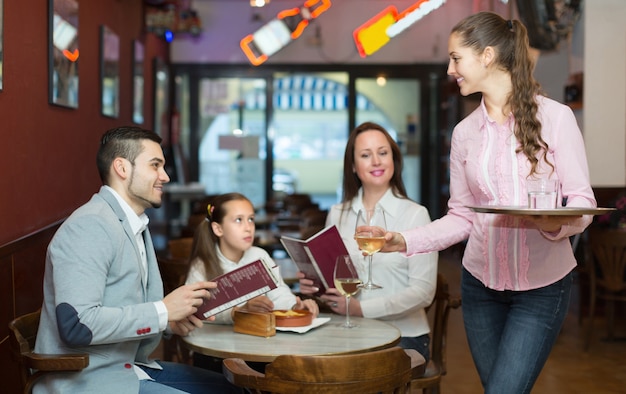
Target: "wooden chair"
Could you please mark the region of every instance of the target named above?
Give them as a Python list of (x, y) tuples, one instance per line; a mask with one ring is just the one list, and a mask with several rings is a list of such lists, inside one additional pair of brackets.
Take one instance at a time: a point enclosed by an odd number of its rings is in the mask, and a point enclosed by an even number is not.
[(326, 219), (328, 212), (325, 210), (321, 210), (317, 208), (309, 208), (302, 212), (300, 222), (300, 239), (306, 239), (314, 235), (318, 232), (325, 228)]
[(193, 213), (188, 217), (186, 225), (181, 229), (180, 236), (182, 238), (192, 238), (194, 235), (199, 224), (205, 221), (207, 216), (205, 211), (205, 213)]
[(223, 360), (223, 373), (230, 382), (239, 387), (246, 388), (248, 392), (256, 394), (267, 393), (297, 393), (301, 394), (318, 393), (364, 394), (369, 393), (409, 393), (411, 377), (423, 374), (424, 358), (414, 350), (405, 350), (397, 347), (365, 353), (343, 355), (311, 356), (281, 355), (265, 366), (265, 374), (254, 370), (240, 358), (231, 358)]
[[(164, 288), (164, 294), (167, 294), (184, 284), (189, 267), (186, 259), (163, 258), (159, 257), (158, 260), (159, 268), (163, 282)], [(163, 361), (173, 361), (188, 364), (191, 362), (191, 352), (183, 345), (182, 340), (178, 335), (174, 334), (170, 336), (162, 339)]]
[(585, 351), (589, 349), (593, 331), (593, 323), (597, 298), (606, 301), (607, 328), (608, 340), (614, 340), (615, 311), (614, 306), (615, 302), (626, 302), (626, 230), (603, 228), (590, 228), (589, 241), (591, 252), (591, 258), (589, 262), (588, 272), (590, 284), (589, 318), (585, 342)]
[(23, 393), (31, 393), (33, 386), (38, 379), (49, 373), (72, 372), (79, 372), (89, 365), (89, 354), (42, 354), (34, 353), (33, 351), (40, 319), (40, 310), (34, 312), (18, 317), (9, 323), (10, 335), (10, 344), (14, 358), (18, 363), (20, 371)]
[(200, 223), (206, 219), (207, 215), (207, 205), (213, 201), (218, 195), (207, 195), (197, 200), (191, 202), (191, 211), (186, 223), (184, 227), (181, 229), (180, 236), (185, 238), (188, 237), (193, 237), (197, 227)]
[(188, 271), (189, 266), (186, 259), (174, 258), (169, 258), (157, 257), (160, 272), (164, 287), (164, 294), (167, 294), (184, 284)]
[(430, 359), (426, 366), (425, 373), (420, 377), (411, 381), (411, 389), (422, 389), (424, 394), (430, 393), (434, 394), (439, 393), (439, 389), (441, 378), (447, 373), (446, 366), (446, 352), (447, 332), (449, 313), (451, 309), (455, 309), (461, 307), (461, 301), (460, 297), (452, 297), (449, 292), (449, 287), (445, 278), (442, 274), (438, 274), (436, 293), (433, 302), (428, 309), (428, 313), (433, 315), (431, 336)]
[(193, 237), (183, 237), (169, 240), (168, 243), (169, 257), (179, 260), (187, 260), (191, 256), (192, 250), (193, 241)]
[(289, 211), (294, 214), (301, 212), (306, 208), (310, 207), (315, 206), (310, 195), (305, 193), (292, 193), (294, 194), (289, 194), (284, 198), (285, 208)]
[(218, 195), (214, 194), (210, 194), (212, 195), (207, 195), (201, 198), (194, 201), (193, 202), (191, 210), (191, 214), (200, 214), (204, 215), (205, 218), (207, 214), (207, 206), (208, 204), (213, 202), (213, 201)]
[(284, 198), (285, 197), (281, 198), (278, 198), (267, 200), (263, 208), (268, 215), (273, 215), (280, 214), (285, 209)]

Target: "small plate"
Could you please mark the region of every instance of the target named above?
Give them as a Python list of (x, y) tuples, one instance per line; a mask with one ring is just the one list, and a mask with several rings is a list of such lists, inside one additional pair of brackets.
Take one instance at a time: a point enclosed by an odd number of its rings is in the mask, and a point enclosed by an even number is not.
[(467, 206), (473, 211), (479, 213), (507, 214), (510, 215), (524, 215), (547, 216), (568, 216), (591, 215), (601, 215), (616, 210), (615, 208), (601, 208), (579, 207), (565, 207), (553, 209), (533, 209), (521, 206)]
[(273, 313), (275, 317), (276, 327), (301, 327), (311, 325), (313, 319), (313, 315), (310, 311), (306, 310), (274, 310)]
[(276, 327), (276, 332), (294, 332), (299, 334), (303, 334), (326, 323), (332, 319), (329, 317), (318, 317), (314, 319), (310, 325), (299, 327)]

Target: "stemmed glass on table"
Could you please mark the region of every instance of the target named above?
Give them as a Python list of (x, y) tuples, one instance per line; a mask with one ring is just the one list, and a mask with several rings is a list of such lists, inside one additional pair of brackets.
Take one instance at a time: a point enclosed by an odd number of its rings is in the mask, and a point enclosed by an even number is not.
[(384, 236), (386, 231), (386, 225), (384, 212), (382, 208), (377, 207), (371, 210), (363, 209), (359, 210), (356, 221), (355, 238), (360, 250), (367, 253), (368, 263), (368, 276), (367, 281), (361, 288), (368, 290), (379, 289), (383, 287), (372, 282), (372, 262), (373, 254), (379, 251), (384, 246), (385, 242)]
[(359, 278), (357, 271), (349, 255), (341, 255), (337, 257), (334, 272), (334, 283), (335, 287), (346, 299), (346, 318), (345, 323), (341, 324), (340, 327), (347, 328), (359, 327), (350, 321), (349, 305), (350, 301), (350, 297), (356, 294), (360, 288), (362, 282)]

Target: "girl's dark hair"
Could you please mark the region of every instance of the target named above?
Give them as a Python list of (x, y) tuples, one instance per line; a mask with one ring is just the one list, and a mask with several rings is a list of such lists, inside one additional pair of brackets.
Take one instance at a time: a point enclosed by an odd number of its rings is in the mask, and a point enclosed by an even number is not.
[(231, 201), (247, 201), (252, 205), (251, 201), (246, 197), (239, 193), (229, 193), (216, 196), (210, 201), (207, 207), (207, 217), (196, 228), (192, 245), (192, 251), (189, 262), (193, 261), (197, 258), (203, 262), (207, 279), (211, 279), (224, 273), (221, 268), (217, 252), (217, 245), (219, 238), (212, 230), (211, 222), (222, 224), (224, 218), (227, 214), (225, 204)]
[(403, 161), (399, 146), (393, 139), (385, 128), (378, 124), (371, 122), (364, 122), (356, 127), (350, 134), (345, 148), (343, 168), (343, 181), (342, 202), (345, 209), (349, 208), (352, 200), (358, 193), (359, 188), (363, 185), (353, 169), (355, 164), (355, 146), (358, 135), (366, 131), (376, 130), (382, 133), (388, 142), (391, 148), (394, 165), (394, 173), (390, 181), (390, 185), (394, 194), (398, 197), (407, 198), (406, 189), (402, 177)]
[(486, 47), (493, 47), (495, 51), (494, 66), (511, 73), (512, 91), (507, 100), (515, 119), (515, 136), (522, 146), (517, 149), (525, 154), (531, 164), (530, 176), (536, 172), (539, 160), (538, 156), (554, 169), (553, 165), (547, 160), (548, 144), (541, 138), (541, 124), (537, 117), (538, 107), (536, 96), (542, 94), (540, 85), (533, 77), (535, 62), (531, 56), (528, 35), (525, 27), (519, 20), (506, 20), (493, 12), (479, 12), (464, 19), (453, 28), (451, 32), (457, 34), (462, 45), (473, 49), (475, 53), (482, 54)]

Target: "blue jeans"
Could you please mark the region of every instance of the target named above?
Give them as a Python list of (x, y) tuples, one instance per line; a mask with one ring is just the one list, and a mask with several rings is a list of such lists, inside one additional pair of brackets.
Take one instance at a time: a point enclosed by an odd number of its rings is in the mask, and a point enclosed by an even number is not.
[(462, 307), (465, 329), (472, 356), (486, 394), (516, 394), (529, 393), (546, 361), (559, 333), (568, 309), (572, 280), (571, 272), (562, 279), (546, 287), (527, 291), (497, 291), (487, 288), (463, 268), (462, 277)]
[(144, 367), (140, 367), (155, 381), (147, 380), (141, 380), (139, 394), (169, 394), (192, 393), (212, 393), (216, 394), (227, 393), (243, 393), (243, 390), (234, 386), (228, 382), (224, 376), (218, 373), (184, 364), (160, 361), (158, 362), (164, 369), (160, 370)]
[(425, 359), (428, 363), (430, 356), (430, 349), (429, 351), (430, 338), (429, 334), (425, 334), (417, 337), (401, 337), (398, 345), (404, 349), (413, 349), (420, 353)]

